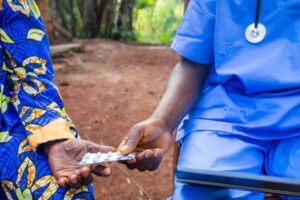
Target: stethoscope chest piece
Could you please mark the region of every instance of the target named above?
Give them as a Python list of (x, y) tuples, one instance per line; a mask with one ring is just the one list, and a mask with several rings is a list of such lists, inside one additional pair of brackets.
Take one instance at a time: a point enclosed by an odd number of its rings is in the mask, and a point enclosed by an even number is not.
[(254, 23), (250, 25), (249, 25), (247, 29), (246, 30), (245, 35), (248, 42), (253, 43), (258, 43), (262, 41), (263, 41), (266, 36), (267, 30), (266, 32), (266, 28), (263, 24), (259, 23), (256, 28)]

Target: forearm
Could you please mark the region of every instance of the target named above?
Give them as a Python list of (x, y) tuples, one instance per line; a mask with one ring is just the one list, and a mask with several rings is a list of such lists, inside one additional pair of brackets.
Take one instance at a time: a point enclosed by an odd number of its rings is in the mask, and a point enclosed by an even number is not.
[(186, 0), (184, 1), (185, 9), (188, 7), (190, 0)]
[(194, 105), (199, 98), (203, 85), (210, 71), (210, 65), (203, 65), (192, 62), (186, 59), (182, 58), (180, 62), (176, 65), (169, 79), (168, 85), (164, 95), (161, 101), (151, 117), (152, 118), (161, 120), (169, 131), (173, 131), (178, 125), (182, 119), (187, 113)]

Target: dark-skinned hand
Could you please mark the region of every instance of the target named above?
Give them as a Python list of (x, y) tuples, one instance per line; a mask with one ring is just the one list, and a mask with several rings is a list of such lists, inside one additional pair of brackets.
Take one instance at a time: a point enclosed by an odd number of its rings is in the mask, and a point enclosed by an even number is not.
[(125, 163), (129, 169), (137, 169), (141, 171), (147, 171), (145, 170), (153, 171), (157, 169), (160, 165), (162, 161), (164, 154), (169, 147), (172, 140), (172, 135), (170, 131), (166, 129), (162, 122), (158, 120), (152, 119), (148, 119), (135, 125), (129, 132), (129, 133), (123, 140), (119, 146), (117, 151), (119, 151), (125, 155), (134, 151), (138, 151), (139, 152), (134, 160), (129, 161), (125, 162)]
[(106, 167), (102, 165), (92, 166), (82, 166), (78, 164), (82, 159), (85, 153), (89, 152), (91, 153), (104, 152), (115, 151), (115, 149), (111, 147), (107, 146), (99, 145), (89, 141), (77, 139), (69, 139), (65, 140), (52, 142), (45, 144), (45, 151), (48, 156), (50, 166), (52, 170), (54, 176), (58, 182), (59, 186), (63, 187), (70, 186), (71, 188), (78, 189), (83, 185), (87, 185), (93, 182), (93, 174), (105, 177), (111, 175), (111, 169)]

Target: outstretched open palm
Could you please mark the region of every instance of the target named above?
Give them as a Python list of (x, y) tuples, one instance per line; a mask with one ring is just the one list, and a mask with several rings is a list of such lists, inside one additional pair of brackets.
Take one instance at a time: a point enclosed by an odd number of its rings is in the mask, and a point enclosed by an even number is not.
[(68, 185), (74, 188), (78, 188), (84, 185), (90, 184), (93, 180), (92, 174), (99, 176), (108, 176), (111, 174), (111, 170), (103, 165), (91, 166), (81, 166), (79, 163), (83, 157), (85, 153), (90, 152), (90, 153), (105, 152), (114, 151), (115, 149), (111, 147), (96, 144), (92, 142), (84, 140), (75, 139), (68, 140), (57, 142), (50, 144), (46, 147), (46, 151), (48, 155), (50, 167), (51, 167), (53, 174), (57, 180), (59, 185), (63, 187)]

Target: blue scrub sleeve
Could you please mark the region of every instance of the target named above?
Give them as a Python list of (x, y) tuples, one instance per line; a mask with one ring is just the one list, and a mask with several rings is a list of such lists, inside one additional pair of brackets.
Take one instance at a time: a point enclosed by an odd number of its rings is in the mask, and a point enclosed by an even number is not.
[(192, 61), (203, 64), (210, 64), (214, 63), (214, 43), (215, 21), (215, 11), (216, 7), (215, 0), (191, 0), (183, 20), (177, 32), (174, 40), (171, 46), (173, 50), (182, 56)]

